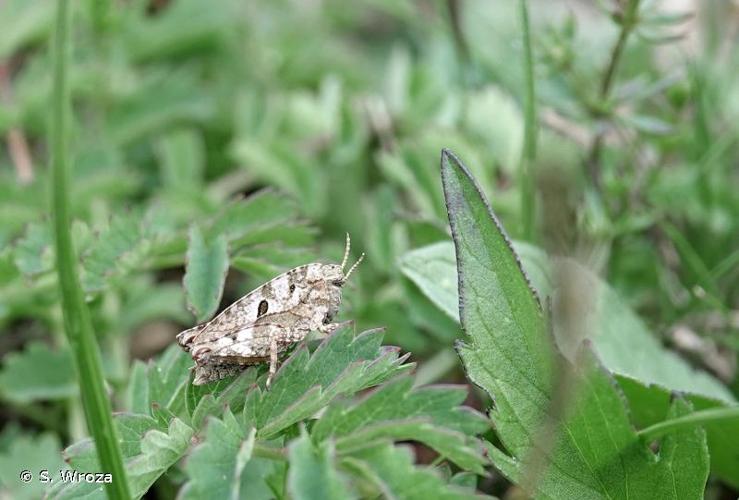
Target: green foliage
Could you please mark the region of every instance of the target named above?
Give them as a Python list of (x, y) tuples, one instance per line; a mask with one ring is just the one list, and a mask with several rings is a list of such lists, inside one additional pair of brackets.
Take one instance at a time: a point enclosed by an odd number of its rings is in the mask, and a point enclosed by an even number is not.
[(3, 368), (0, 372), (0, 389), (2, 393), (2, 397), (17, 403), (26, 403), (39, 400), (52, 400), (66, 398), (77, 394), (77, 388), (71, 354), (66, 350), (54, 351), (44, 344), (34, 343), (28, 346), (25, 351), (10, 354), (5, 358)]
[(474, 495), (454, 485), (446, 486), (441, 478), (426, 467), (420, 468), (414, 467), (412, 451), (406, 447), (393, 447), (387, 444), (378, 444), (366, 448), (349, 459), (345, 460), (346, 466), (355, 470), (357, 475), (361, 477), (377, 491), (382, 492), (385, 496), (412, 500), (426, 498), (455, 499), (470, 498)]
[(191, 230), (188, 251), (186, 272), (183, 283), (187, 293), (188, 306), (195, 316), (201, 322), (211, 317), (219, 305), (228, 267), (228, 251), (225, 236), (218, 236), (214, 241), (206, 242), (199, 228), (195, 227)]
[[(182, 493), (185, 499), (214, 494), (239, 497), (253, 492), (256, 498), (267, 497), (277, 490), (280, 496), (288, 491), (295, 496), (314, 498), (317, 491), (331, 491), (336, 495), (345, 488), (368, 488), (363, 476), (342, 465), (365, 453), (367, 448), (400, 441), (416, 441), (435, 449), (441, 456), (464, 469), (484, 474), (482, 444), (474, 437), (488, 427), (485, 417), (459, 405), (467, 395), (463, 388), (436, 386), (412, 389), (412, 379), (396, 349), (381, 347), (382, 331), (370, 331), (354, 336), (352, 328), (345, 328), (323, 341), (312, 353), (302, 344), (281, 367), (269, 391), (262, 390), (266, 374), (263, 368), (257, 385), (256, 370), (251, 368), (240, 375), (199, 388), (189, 385), (190, 357), (174, 345), (154, 364), (136, 369), (131, 388), (132, 406), (141, 412), (115, 415), (131, 489), (137, 498), (184, 456), (186, 481)], [(97, 468), (93, 442), (87, 439), (66, 449), (66, 460), (77, 470)], [(103, 492), (85, 484), (54, 486), (51, 498), (71, 498), (84, 492), (94, 498)], [(292, 441), (287, 451), (281, 446), (306, 424), (312, 424), (300, 439)], [(363, 400), (352, 406), (351, 397), (370, 387), (378, 387)]]
[[(495, 424), (472, 409), (501, 408), (484, 392), (435, 382), (468, 383), (453, 344), (460, 336), (456, 264), (438, 166), (440, 149), (458, 151), (512, 237), (514, 249), (539, 296), (562, 359), (535, 363), (528, 353), (514, 359), (523, 370), (544, 370), (541, 385), (552, 390), (529, 415), (536, 437), (563, 420), (582, 444), (583, 422), (610, 429), (625, 443), (657, 436), (658, 461), (646, 467), (658, 478), (673, 470), (678, 491), (695, 496), (705, 454), (686, 460), (679, 444), (703, 427), (711, 460), (705, 498), (734, 497), (739, 489), (739, 422), (736, 418), (739, 278), (737, 171), (737, 55), (731, 2), (694, 2), (694, 12), (674, 12), (670, 2), (605, 0), (564, 10), (559, 2), (406, 2), (370, 0), (348, 8), (338, 0), (315, 2), (166, 1), (70, 2), (72, 27), (66, 68), (70, 100), (67, 126), (69, 223), (79, 283), (102, 359), (104, 380), (95, 379), (111, 402), (132, 490), (159, 498), (247, 497), (274, 498), (319, 496), (423, 498), (518, 494), (509, 477), (531, 491), (552, 473), (506, 447)], [(54, 1), (0, 1), (0, 263), (0, 396), (4, 430), (0, 437), (3, 462), (0, 496), (42, 495), (39, 483), (21, 491), (16, 463), (35, 463), (9, 451), (36, 446), (57, 459), (60, 445), (78, 471), (97, 468), (65, 337), (54, 246), (53, 217), (60, 213), (47, 202), (52, 185), (49, 131)], [(352, 261), (363, 251), (367, 257), (344, 288), (338, 321), (353, 320), (360, 335), (345, 330), (318, 348), (313, 340), (294, 348), (270, 391), (264, 390), (265, 366), (252, 367), (236, 377), (199, 387), (189, 384), (191, 359), (172, 338), (287, 269), (311, 262), (341, 262), (345, 233), (352, 236)], [(512, 273), (477, 286), (492, 306), (529, 303)], [(538, 327), (542, 314), (520, 307), (513, 316), (494, 314), (485, 321), (504, 323), (500, 351), (515, 356), (519, 340), (512, 317)], [(620, 470), (611, 464), (584, 477), (599, 477), (618, 494)], [(102, 496), (99, 485), (55, 486), (55, 494)], [(613, 403), (605, 417), (588, 412), (593, 394)], [(614, 450), (584, 445), (588, 455), (574, 470)], [(557, 389), (582, 378), (599, 382), (591, 389), (572, 383), (570, 400)], [(506, 359), (485, 368), (491, 378), (505, 374)], [(508, 269), (512, 258), (500, 250), (496, 268)], [(533, 347), (552, 338), (545, 333), (526, 337)], [(497, 466), (479, 450), (482, 432)], [(563, 455), (559, 440), (545, 446), (551, 456)], [(526, 384), (503, 387), (512, 398)], [(410, 377), (405, 353), (418, 365)], [(674, 460), (661, 453), (675, 444)], [(630, 464), (645, 463), (624, 451)], [(582, 418), (566, 413), (572, 403)], [(545, 427), (533, 426), (542, 411)]]
[[(586, 334), (601, 363), (616, 376), (630, 405), (633, 419), (642, 427), (662, 420), (668, 410), (671, 391), (682, 391), (697, 409), (727, 407), (736, 408), (735, 397), (718, 381), (706, 373), (695, 370), (680, 358), (657, 343), (645, 325), (610, 287), (572, 259), (556, 258), (549, 259), (539, 248), (515, 241), (513, 247), (527, 276), (543, 300), (555, 302), (562, 297), (552, 290), (553, 279), (552, 268), (577, 276), (581, 290), (587, 290), (597, 312), (588, 315), (589, 329)], [(455, 253), (452, 242), (442, 242), (408, 252), (400, 262), (401, 269), (441, 310), (458, 320), (458, 296), (455, 283), (456, 277)], [(739, 444), (731, 430), (739, 426), (738, 419), (717, 425), (705, 423), (713, 471), (733, 484), (739, 484), (737, 457), (732, 452)], [(575, 355), (581, 339), (573, 339), (555, 328), (555, 338), (561, 351)], [(636, 353), (634, 346), (640, 346)]]
[[(466, 168), (447, 150), (442, 155), (442, 177), (457, 254), (460, 318), (468, 340), (457, 347), (471, 380), (486, 390), (495, 401), (491, 416), (502, 444), (511, 456), (499, 450), (493, 454), (493, 461), (507, 476), (544, 497), (611, 498), (702, 498), (709, 467), (705, 432), (699, 427), (684, 429), (672, 434), (662, 442), (660, 456), (652, 456), (647, 444), (641, 441), (631, 425), (621, 390), (585, 346), (579, 353), (574, 366), (559, 358), (548, 334), (542, 309), (502, 229)], [(556, 408), (557, 391), (572, 390), (570, 386), (557, 388), (557, 369), (569, 374), (566, 378), (576, 387), (566, 411), (555, 424), (547, 424)], [(691, 405), (678, 397), (671, 407), (669, 418), (691, 412)], [(538, 436), (542, 426), (555, 425), (555, 434), (551, 437)], [(680, 474), (680, 485), (676, 481), (676, 474)]]
[[(59, 470), (64, 469), (64, 463), (61, 458), (59, 438), (50, 433), (46, 433), (37, 436), (23, 435), (14, 438), (8, 447), (0, 452), (0, 491), (11, 498), (35, 500), (44, 494), (45, 485), (38, 480), (40, 471), (45, 470), (49, 471), (50, 477), (58, 479)], [(33, 474), (33, 479), (28, 482), (22, 482), (19, 475), (22, 470), (27, 470)]]
[[(589, 291), (589, 296), (595, 297), (595, 311), (587, 338), (593, 341), (593, 346), (604, 366), (617, 375), (632, 378), (646, 384), (656, 384), (670, 390), (687, 392), (731, 403), (735, 402), (733, 395), (717, 380), (706, 373), (694, 370), (684, 361), (659, 345), (644, 324), (612, 289), (591, 272), (571, 259), (555, 258), (551, 264), (541, 250), (527, 244), (514, 242), (512, 248), (520, 258), (521, 265), (541, 299), (555, 301), (561, 298), (552, 291), (552, 268), (578, 276), (580, 289)], [(458, 296), (456, 286), (456, 274), (453, 245), (448, 241), (413, 250), (404, 255), (400, 263), (402, 271), (443, 311), (458, 320)], [(570, 354), (582, 340), (568, 338), (565, 332), (556, 332), (560, 350)], [(636, 354), (633, 349), (636, 344), (641, 347)]]
[(309, 436), (303, 431), (300, 437), (292, 442), (289, 449), (289, 458), (292, 465), (289, 471), (288, 480), (288, 491), (293, 498), (300, 499), (334, 499), (338, 500), (348, 498), (348, 493), (334, 465), (335, 457), (334, 450), (330, 448), (331, 443), (321, 443), (320, 448), (315, 448)]

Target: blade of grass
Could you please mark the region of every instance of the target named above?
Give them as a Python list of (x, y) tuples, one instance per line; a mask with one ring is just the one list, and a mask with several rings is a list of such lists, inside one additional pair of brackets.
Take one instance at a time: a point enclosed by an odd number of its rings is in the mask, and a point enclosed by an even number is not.
[(527, 0), (520, 0), (520, 10), (524, 52), (524, 73), (525, 87), (524, 110), (524, 141), (520, 164), (521, 186), (521, 210), (523, 221), (523, 238), (527, 241), (531, 241), (534, 232), (536, 205), (533, 168), (537, 149), (537, 128), (536, 124), (537, 118), (533, 61)]
[(663, 225), (663, 229), (677, 250), (681, 258), (687, 269), (693, 276), (698, 285), (703, 289), (704, 294), (703, 299), (712, 304), (712, 306), (721, 311), (724, 315), (728, 314), (727, 308), (720, 299), (721, 294), (718, 286), (712, 276), (710, 271), (699, 254), (684, 235), (675, 226), (668, 222)]
[(88, 428), (93, 435), (102, 471), (112, 474), (113, 482), (105, 485), (108, 497), (112, 499), (128, 499), (130, 496), (121, 454), (112, 420), (110, 404), (105, 392), (100, 355), (95, 339), (89, 312), (84, 302), (76, 267), (77, 259), (71, 237), (71, 222), (69, 212), (68, 181), (67, 112), (70, 101), (67, 72), (69, 9), (67, 0), (59, 0), (57, 4), (56, 25), (54, 36), (51, 138), (52, 194), (53, 217), (58, 274), (64, 320), (64, 327), (74, 358)]

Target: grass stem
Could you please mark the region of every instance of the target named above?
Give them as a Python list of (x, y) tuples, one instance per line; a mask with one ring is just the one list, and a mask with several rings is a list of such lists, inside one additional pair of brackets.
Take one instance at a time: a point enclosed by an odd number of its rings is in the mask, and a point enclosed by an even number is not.
[(520, 164), (521, 186), (521, 211), (523, 222), (523, 240), (532, 241), (535, 227), (536, 203), (536, 196), (534, 178), (534, 165), (537, 149), (537, 116), (533, 58), (527, 0), (520, 0), (520, 12), (522, 29), (524, 53), (524, 79), (525, 85), (524, 108), (524, 140)]
[(72, 240), (68, 186), (69, 170), (67, 137), (70, 100), (67, 72), (68, 56), (69, 8), (67, 0), (58, 0), (54, 38), (51, 136), (52, 202), (57, 268), (64, 321), (64, 329), (74, 356), (77, 375), (88, 428), (94, 439), (102, 471), (112, 474), (113, 482), (105, 485), (108, 497), (112, 499), (129, 499), (130, 495), (121, 453), (112, 419), (110, 403), (106, 394), (99, 350), (96, 341), (89, 312), (85, 303), (77, 272), (77, 259)]

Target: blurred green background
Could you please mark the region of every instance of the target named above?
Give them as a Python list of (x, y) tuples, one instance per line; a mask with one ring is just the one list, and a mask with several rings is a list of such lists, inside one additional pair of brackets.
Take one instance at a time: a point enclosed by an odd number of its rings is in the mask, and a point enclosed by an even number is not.
[[(196, 224), (208, 234), (227, 234), (231, 266), (222, 303), (227, 304), (285, 269), (314, 260), (340, 260), (345, 232), (351, 233), (355, 258), (362, 250), (368, 254), (346, 295), (343, 317), (356, 319), (360, 328), (387, 326), (386, 342), (413, 353), (422, 382), (465, 380), (452, 346), (460, 331), (456, 322), (438, 308), (399, 270), (398, 259), (409, 250), (450, 238), (439, 176), (440, 148), (451, 148), (470, 166), (511, 237), (538, 245), (555, 254), (573, 256), (599, 274), (641, 315), (662, 342), (713, 374), (737, 394), (736, 353), (739, 348), (739, 68), (736, 46), (739, 23), (738, 3), (721, 0), (644, 1), (622, 52), (614, 55), (627, 1), (530, 1), (538, 130), (535, 160), (524, 169), (525, 66), (519, 2), (471, 0), (264, 1), (134, 0), (126, 2), (75, 1), (70, 74), (74, 109), (72, 131), (74, 233), (83, 279), (111, 386), (120, 399), (134, 358), (147, 359), (171, 344), (176, 333), (196, 321), (186, 309), (181, 283), (188, 229)], [(7, 0), (0, 4), (0, 323), (2, 422), (0, 453), (8, 461), (37, 447), (52, 451), (83, 435), (80, 409), (70, 398), (77, 391), (62, 331), (49, 220), (48, 127), (51, 72), (49, 43), (54, 11), (52, 1)], [(536, 189), (535, 226), (526, 234), (521, 199), (527, 170)], [(241, 196), (256, 196), (250, 204), (237, 201)]]

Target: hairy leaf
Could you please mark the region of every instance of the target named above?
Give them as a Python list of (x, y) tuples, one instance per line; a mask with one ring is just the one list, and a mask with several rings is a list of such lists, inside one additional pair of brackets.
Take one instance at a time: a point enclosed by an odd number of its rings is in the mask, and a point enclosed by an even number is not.
[[(735, 400), (723, 385), (705, 372), (695, 370), (675, 354), (664, 349), (655, 339), (644, 324), (611, 288), (582, 266), (569, 259), (555, 258), (552, 265), (544, 253), (535, 247), (521, 243), (514, 243), (514, 249), (521, 258), (522, 266), (543, 298), (552, 295), (551, 265), (559, 266), (560, 272), (568, 271), (580, 277), (590, 297), (596, 297), (598, 313), (591, 318), (592, 329), (589, 336), (602, 364), (615, 374), (629, 401), (635, 423), (641, 426), (651, 425), (664, 418), (668, 410), (672, 390), (688, 391), (686, 396), (698, 410), (730, 404)], [(401, 260), (401, 270), (442, 310), (452, 317), (458, 318), (456, 289), (452, 290), (444, 284), (457, 277), (453, 262), (454, 248), (452, 242), (440, 242), (408, 252)], [(739, 423), (725, 422), (705, 426), (711, 458), (711, 470), (733, 485), (739, 486), (739, 457), (732, 451), (739, 448)], [(577, 348), (570, 343), (560, 342), (560, 348), (572, 349)], [(569, 337), (560, 335), (557, 340), (567, 342)]]
[[(704, 433), (700, 428), (676, 433), (661, 445), (681, 451), (672, 455), (652, 456), (646, 443), (642, 443), (631, 426), (620, 390), (585, 347), (571, 377), (556, 372), (555, 360), (565, 374), (574, 369), (564, 360), (558, 360), (547, 330), (541, 308), (503, 231), (466, 168), (447, 150), (442, 155), (442, 178), (457, 256), (460, 318), (468, 340), (458, 348), (470, 378), (496, 400), (491, 415), (501, 442), (514, 460), (503, 460), (499, 467), (517, 480), (544, 497), (628, 498), (633, 497), (674, 498), (701, 498), (708, 472), (708, 457)], [(576, 388), (565, 414), (559, 422), (546, 419), (552, 410), (556, 379), (573, 380)], [(686, 490), (677, 492), (672, 470), (683, 471)], [(553, 425), (555, 433), (541, 431)]]
[(279, 370), (269, 390), (263, 393), (257, 386), (248, 395), (244, 410), (248, 421), (257, 427), (259, 438), (270, 437), (289, 426), (310, 417), (339, 395), (351, 394), (380, 383), (396, 374), (409, 369), (410, 365), (402, 365), (407, 356), (399, 357), (397, 349), (381, 347), (382, 330), (372, 330), (364, 332), (354, 337), (353, 328), (344, 327), (323, 341), (313, 354), (309, 355), (306, 344), (301, 345)]
[(201, 138), (193, 129), (183, 129), (169, 133), (161, 139), (158, 144), (161, 166), (161, 173), (163, 181), (168, 188), (187, 191), (195, 189), (202, 184), (204, 165), (204, 146)]
[(206, 497), (219, 498), (272, 498), (270, 489), (266, 482), (267, 477), (281, 466), (274, 462), (253, 456), (256, 432), (254, 428), (244, 427), (228, 409), (221, 419), (212, 418), (208, 420), (204, 441), (193, 449), (186, 462), (185, 469), (190, 479), (183, 487), (179, 497), (186, 499), (197, 499)]
[(146, 252), (146, 241), (143, 237), (139, 214), (128, 213), (124, 215), (113, 217), (106, 229), (102, 230), (89, 250), (82, 257), (84, 271), (83, 278), (83, 286), (86, 291), (101, 291), (105, 286), (107, 281), (113, 277), (123, 275), (136, 267), (142, 259), (132, 255), (137, 251)]
[[(66, 468), (61, 459), (59, 438), (51, 434), (45, 433), (37, 436), (22, 434), (12, 439), (7, 449), (0, 452), (0, 497), (22, 500), (35, 500), (42, 497), (45, 486), (40, 479), (40, 471), (47, 470), (50, 478), (59, 482), (59, 471)], [(20, 473), (25, 470), (29, 471), (32, 475), (32, 479), (28, 482), (21, 481)]]
[(354, 498), (354, 495), (349, 495), (341, 475), (337, 470), (335, 452), (331, 442), (323, 442), (318, 445), (314, 445), (307, 433), (303, 431), (300, 437), (292, 441), (289, 447), (289, 457), (290, 461), (287, 488), (291, 498), (302, 500), (340, 500)]
[(35, 223), (28, 226), (25, 236), (16, 243), (14, 251), (15, 263), (19, 270), (25, 275), (30, 276), (51, 270), (53, 266), (53, 259), (52, 236), (49, 225), (44, 223)]
[(458, 487), (445, 484), (441, 477), (429, 468), (414, 466), (414, 459), (412, 450), (405, 446), (395, 446), (385, 443), (365, 449), (349, 458), (345, 458), (342, 462), (343, 467), (351, 471), (366, 482), (369, 490), (374, 492), (371, 496), (379, 495), (385, 498), (400, 498), (409, 500), (481, 498)]
[(30, 344), (24, 352), (14, 352), (7, 355), (3, 361), (3, 366), (0, 372), (0, 391), (4, 398), (20, 403), (26, 403), (34, 401), (66, 398), (74, 395), (78, 392), (71, 353), (65, 349), (55, 351), (49, 348), (46, 344), (35, 342)]
[(476, 444), (466, 436), (482, 433), (489, 427), (483, 416), (467, 408), (459, 407), (468, 392), (461, 387), (443, 386), (431, 386), (412, 390), (412, 378), (400, 377), (377, 389), (355, 405), (349, 406), (333, 404), (316, 423), (311, 432), (313, 439), (320, 441), (332, 436), (337, 438), (337, 449), (346, 452), (364, 447), (378, 439), (413, 440), (426, 444), (461, 467), (481, 474), (484, 460)]
[[(733, 396), (721, 383), (706, 373), (695, 370), (673, 353), (662, 348), (644, 324), (612, 289), (584, 267), (569, 259), (557, 258), (551, 265), (542, 251), (532, 246), (514, 242), (513, 248), (521, 258), (522, 266), (541, 297), (552, 296), (552, 266), (558, 266), (560, 270), (581, 276), (583, 290), (588, 290), (588, 295), (597, 298), (596, 313), (592, 313), (593, 327), (588, 338), (592, 339), (595, 348), (605, 366), (614, 373), (637, 379), (647, 384), (658, 384), (669, 389), (690, 392), (730, 402), (734, 401)], [(454, 248), (451, 242), (440, 242), (408, 252), (401, 260), (401, 269), (429, 298), (436, 306), (458, 320), (458, 297), (456, 289), (456, 270), (454, 262)], [(559, 339), (561, 348), (567, 352), (573, 348), (563, 344), (567, 339)]]
[(218, 307), (222, 293), (228, 266), (228, 255), (226, 237), (220, 235), (209, 241), (205, 240), (201, 231), (197, 227), (193, 227), (190, 232), (190, 240), (187, 255), (187, 265), (185, 277), (183, 282), (186, 290), (188, 306), (199, 322), (209, 319)]
[[(167, 429), (161, 430), (157, 428), (147, 430), (140, 439), (140, 453), (125, 459), (125, 467), (132, 496), (137, 499), (142, 497), (156, 480), (181, 458), (189, 447), (195, 431), (178, 419), (173, 417)], [(100, 484), (80, 482), (76, 483), (68, 483), (58, 482), (53, 485), (49, 492), (49, 498), (60, 499), (84, 498), (89, 499), (105, 499), (105, 494)], [(74, 464), (74, 458), (70, 462)]]

